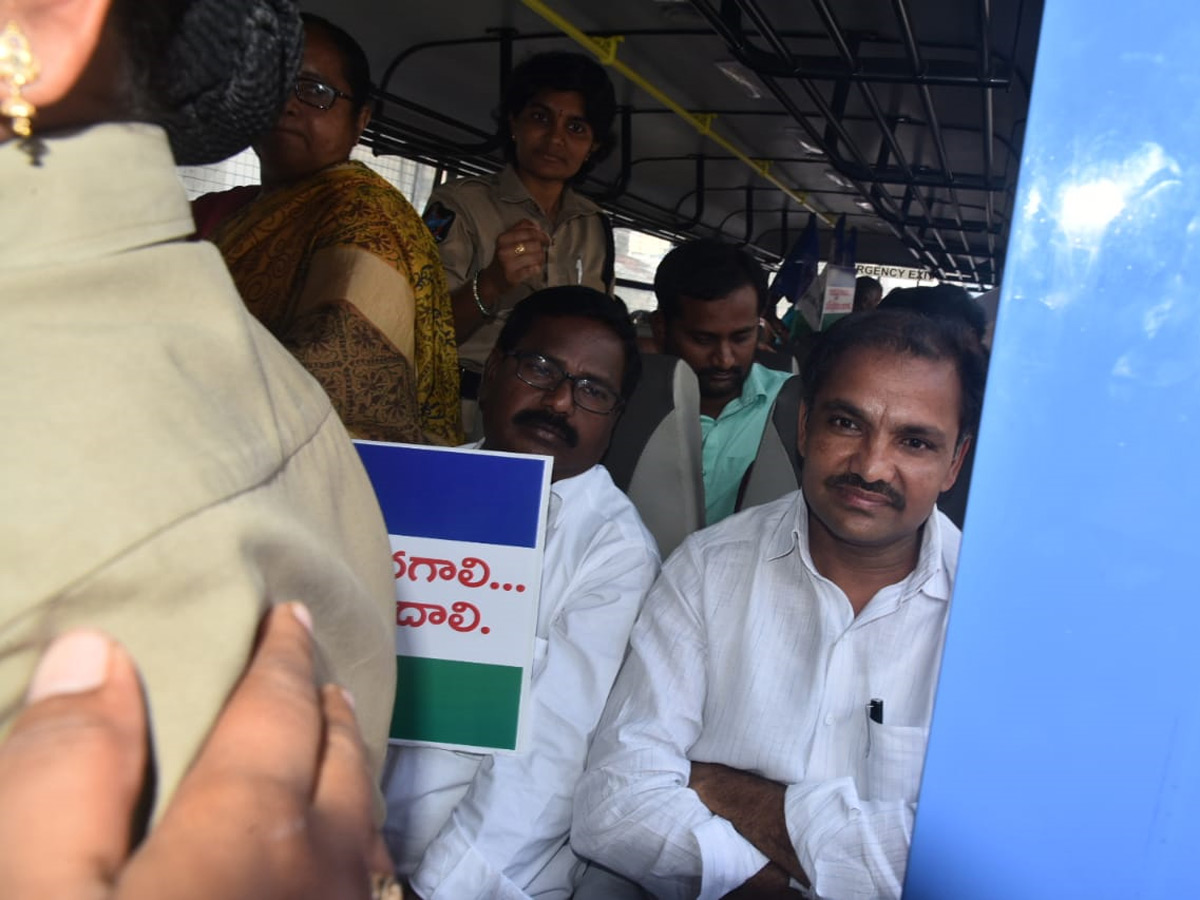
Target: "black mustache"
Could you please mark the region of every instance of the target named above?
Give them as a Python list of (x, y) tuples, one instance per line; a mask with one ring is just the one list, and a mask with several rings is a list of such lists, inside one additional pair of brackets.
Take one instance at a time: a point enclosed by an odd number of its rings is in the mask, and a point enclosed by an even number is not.
[(564, 416), (551, 414), (543, 409), (523, 409), (512, 418), (513, 425), (524, 426), (542, 426), (554, 431), (559, 435), (570, 448), (574, 448), (578, 445), (579, 437), (578, 432)]
[(829, 477), (825, 482), (825, 486), (830, 489), (834, 489), (844, 486), (854, 488), (883, 496), (889, 501), (890, 505), (899, 511), (903, 511), (906, 505), (906, 499), (902, 494), (885, 481), (866, 482), (858, 475), (854, 473), (845, 473)]
[(744, 370), (740, 367), (734, 367), (727, 369), (712, 367), (697, 370), (696, 375), (700, 378), (725, 375), (744, 376)]

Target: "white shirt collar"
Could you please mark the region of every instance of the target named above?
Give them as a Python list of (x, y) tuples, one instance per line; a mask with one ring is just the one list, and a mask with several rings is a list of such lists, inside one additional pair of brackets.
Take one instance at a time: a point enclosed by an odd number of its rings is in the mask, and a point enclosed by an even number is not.
[[(902, 602), (921, 591), (934, 600), (950, 601), (952, 589), (951, 573), (947, 569), (944, 556), (944, 519), (935, 507), (923, 526), (920, 550), (916, 566), (902, 582), (898, 600)], [(813, 577), (823, 579), (812, 560), (809, 543), (809, 523), (808, 510), (801, 491), (796, 491), (792, 515), (781, 518), (775, 532), (765, 541), (761, 558), (765, 561), (783, 558), (793, 552), (799, 553), (801, 562)]]

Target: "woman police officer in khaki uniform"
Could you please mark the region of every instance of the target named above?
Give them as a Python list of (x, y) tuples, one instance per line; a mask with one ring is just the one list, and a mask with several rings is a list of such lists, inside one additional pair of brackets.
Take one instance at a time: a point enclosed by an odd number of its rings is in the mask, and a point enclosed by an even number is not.
[(500, 127), (506, 130), (508, 165), (496, 175), (462, 178), (435, 188), (423, 217), (436, 239), (451, 289), (460, 360), (464, 368), (464, 397), (473, 396), (470, 372), (479, 372), (511, 307), (537, 288), (579, 283), (611, 293), (613, 284), (611, 227), (598, 207), (568, 186), (611, 151), (615, 99), (613, 87), (602, 67), (584, 55), (566, 52), (547, 52), (527, 58), (514, 69), (501, 106)]

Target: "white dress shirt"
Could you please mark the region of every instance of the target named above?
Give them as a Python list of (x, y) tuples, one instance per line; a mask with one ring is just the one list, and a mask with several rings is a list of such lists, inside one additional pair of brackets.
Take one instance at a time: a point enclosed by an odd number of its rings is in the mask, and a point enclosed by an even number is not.
[(472, 898), (569, 898), (582, 866), (567, 844), (574, 790), (583, 769), (588, 745), (624, 655), (630, 630), (643, 600), (660, 567), (656, 545), (628, 498), (614, 486), (606, 470), (598, 465), (583, 474), (552, 483), (530, 698), (531, 749), (516, 755), (483, 755), (428, 748), (398, 748), (390, 753), (383, 783), (389, 809), (384, 833), (399, 870), (425, 900), (468, 900)]
[[(601, 721), (576, 798), (572, 842), (577, 852), (637, 881), (657, 898), (719, 898), (754, 875), (769, 861), (724, 819), (713, 815), (689, 787), (690, 761), (720, 763), (786, 785), (785, 818), (795, 851), (816, 895), (836, 899), (898, 897), (903, 881), (960, 537), (952, 523), (936, 510), (925, 525), (917, 566), (905, 580), (879, 591), (856, 618), (843, 590), (817, 572), (808, 549), (806, 506), (799, 491), (744, 512), (690, 537), (667, 562), (631, 635), (630, 650)], [(883, 700), (883, 725), (868, 720), (870, 700)]]

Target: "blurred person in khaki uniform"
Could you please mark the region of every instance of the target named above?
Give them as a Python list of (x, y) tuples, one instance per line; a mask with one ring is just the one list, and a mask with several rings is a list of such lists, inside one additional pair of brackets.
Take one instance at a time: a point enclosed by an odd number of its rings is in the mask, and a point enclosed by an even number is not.
[(495, 175), (462, 178), (434, 188), (423, 218), (436, 239), (451, 291), (460, 362), (463, 366), (463, 396), (474, 400), (481, 371), (510, 310), (517, 302), (540, 288), (581, 284), (610, 294), (613, 286), (613, 248), (611, 226), (599, 207), (569, 186), (607, 156), (613, 146), (614, 89), (602, 67), (585, 55), (550, 51), (527, 58), (513, 70), (499, 116), (509, 165)]
[(212, 162), (235, 153), (274, 121), (298, 65), (301, 31), (293, 0), (14, 0), (0, 20), (0, 325), (0, 419), (10, 424), (0, 445), (0, 572), (0, 735), (7, 731), (40, 652), (58, 635), (77, 626), (103, 630), (126, 647), (145, 684), (157, 810), (163, 809), (250, 658), (263, 611), (283, 601), (302, 601), (313, 613), (316, 678), (335, 681), (352, 691), (373, 766), (381, 763), (394, 690), (395, 669), (390, 620), (394, 601), (387, 535), (373, 493), (345, 431), (318, 384), (246, 310), (215, 247), (187, 240), (194, 226), (175, 164)]

